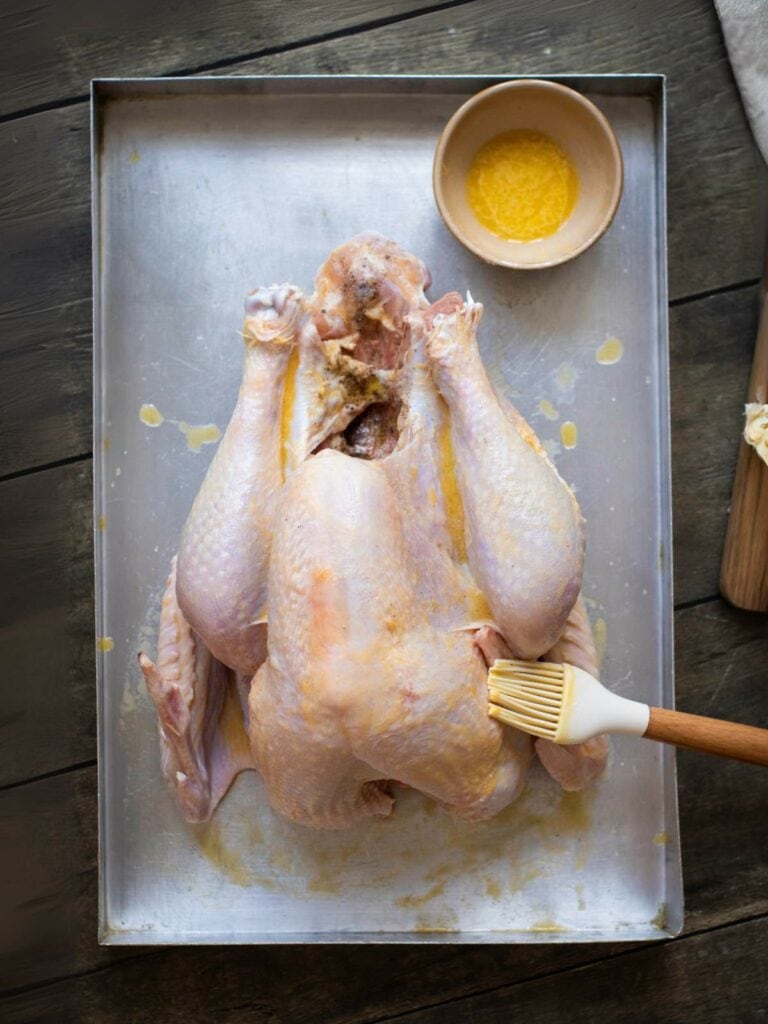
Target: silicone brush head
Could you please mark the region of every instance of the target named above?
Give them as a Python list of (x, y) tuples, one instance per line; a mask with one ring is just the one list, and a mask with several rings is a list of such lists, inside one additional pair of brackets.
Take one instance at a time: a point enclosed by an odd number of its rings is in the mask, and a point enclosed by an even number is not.
[(488, 679), (489, 695), (489, 714), (500, 721), (530, 734), (561, 744), (581, 743), (604, 732), (614, 732), (643, 736), (648, 728), (650, 712), (648, 705), (622, 697), (608, 690), (591, 674), (574, 665), (514, 660), (497, 660), (491, 668)]
[(489, 714), (498, 720), (532, 735), (560, 742), (561, 723), (567, 706), (571, 679), (570, 666), (562, 664), (513, 660), (496, 660), (490, 670), (488, 679), (489, 697)]

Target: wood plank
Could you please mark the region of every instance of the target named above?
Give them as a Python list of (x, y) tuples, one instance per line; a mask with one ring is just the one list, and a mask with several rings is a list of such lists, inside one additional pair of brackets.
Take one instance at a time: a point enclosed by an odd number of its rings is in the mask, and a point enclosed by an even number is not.
[(3, 792), (0, 796), (0, 886), (3, 910), (3, 928), (0, 934), (0, 975), (3, 987), (25, 987), (47, 977), (63, 977), (77, 969), (74, 956), (75, 938), (83, 922), (77, 916), (82, 913), (92, 916), (97, 849), (95, 803), (95, 771), (75, 771)]
[[(33, 312), (22, 311), (10, 313), (0, 321), (0, 364), (2, 368), (3, 428), (0, 434), (0, 469), (4, 475), (88, 453), (92, 445), (92, 335), (90, 298), (69, 303), (65, 301), (48, 308)], [(73, 234), (69, 243), (85, 249), (89, 243), (85, 236), (78, 238)]]
[[(765, 813), (765, 769), (683, 750), (677, 753), (680, 818), (686, 907), (686, 930), (696, 930), (754, 915), (768, 913), (768, 864), (764, 855), (768, 840), (768, 817)], [(768, 689), (765, 685), (765, 658), (768, 647), (768, 617), (735, 609), (722, 600), (677, 611), (675, 616), (676, 650), (676, 704), (679, 710), (762, 726), (768, 725)]]
[(0, 785), (6, 785), (90, 759), (95, 752), (95, 719), (91, 465), (89, 461), (0, 483), (0, 580), (0, 687), (2, 691), (0, 725)]
[(0, 151), (7, 155), (0, 167), (0, 233), (0, 393), (3, 409), (3, 429), (0, 435), (0, 476), (88, 452), (91, 446), (92, 358), (89, 162), (88, 110), (85, 105), (0, 126)]
[(399, 1024), (496, 1024), (500, 1020), (524, 1019), (528, 1024), (577, 1024), (602, 1019), (617, 1024), (644, 1021), (684, 1021), (688, 1024), (730, 1024), (734, 1021), (755, 1022), (763, 1020), (768, 1010), (768, 993), (765, 982), (768, 921), (764, 918), (670, 944), (655, 945), (629, 952), (615, 959), (516, 986), (505, 986), (489, 993), (398, 1017)]
[(232, 0), (214, 5), (204, 0), (186, 0), (182, 10), (175, 5), (136, 0), (131, 4), (101, 3), (96, 0), (70, 0), (51, 5), (33, 6), (26, 0), (7, 0), (3, 5), (0, 36), (0, 116), (88, 93), (91, 78), (174, 74), (187, 69), (229, 62), (242, 55), (294, 45), (300, 40), (358, 28), (372, 21), (406, 15), (429, 4), (423, 0), (388, 0), (385, 5), (372, 0), (293, 0), (288, 18), (284, 6), (277, 0), (260, 0), (257, 11), (249, 0)]
[[(768, 530), (755, 529), (756, 525), (768, 522), (768, 467), (746, 441), (746, 436), (741, 442), (734, 480), (729, 520), (724, 549), (720, 580), (721, 593), (733, 604), (742, 608), (768, 613)], [(760, 316), (748, 391), (746, 397), (747, 403), (762, 405), (768, 400), (768, 248), (761, 286)]]
[[(763, 1021), (768, 1004), (764, 977), (768, 922), (763, 918), (671, 943), (631, 948), (615, 958), (521, 982), (508, 977), (493, 990), (445, 1004), (448, 993), (431, 986), (434, 951), (426, 947), (410, 951), (375, 948), (343, 951), (322, 948), (311, 951), (314, 968), (309, 976), (296, 969), (309, 950), (193, 950), (124, 962), (110, 969), (0, 1001), (6, 1020), (15, 1024), (77, 1020), (78, 1024), (146, 1024), (159, 1020), (172, 1024), (193, 1020), (198, 1024), (270, 1024), (289, 1020), (295, 1024), (351, 1024), (392, 1019), (415, 1024), (466, 1022), (489, 1024), (518, 1018), (543, 1024), (593, 1022), (597, 1017), (615, 1022), (684, 1021), (688, 1024)], [(325, 971), (344, 978), (349, 990), (362, 990), (362, 1004), (351, 1014), (340, 1015), (326, 997)], [(439, 1005), (400, 1016), (398, 990), (414, 978), (423, 985), (424, 999), (433, 993)], [(473, 950), (459, 950), (450, 957), (454, 974), (471, 969), (478, 954)], [(483, 961), (515, 959), (515, 952), (494, 946), (478, 952)], [(385, 1005), (368, 997), (366, 989), (389, 991)], [(400, 973), (400, 962), (407, 951), (413, 962), (405, 973)], [(570, 951), (549, 949), (564, 966)]]
[[(309, 1004), (316, 1007), (317, 1021), (342, 1022), (406, 1011), (427, 1002), (435, 1002), (595, 960), (610, 948), (603, 946), (495, 947), (491, 957), (487, 949), (425, 948), (323, 949), (302, 947), (260, 950), (171, 950), (153, 953), (141, 966), (102, 984), (136, 1013), (146, 1004), (147, 1017), (135, 1016), (132, 1020), (164, 1019), (163, 999), (196, 1020), (207, 1020), (238, 1003), (237, 993), (259, 991), (292, 1020), (303, 1020)], [(107, 949), (96, 946), (96, 768), (88, 768), (0, 793), (0, 822), (4, 822), (8, 841), (0, 840), (0, 850), (23, 852), (36, 846), (36, 861), (31, 877), (19, 864), (1, 869), (0, 877), (10, 879), (15, 934), (29, 936), (22, 953), (10, 951), (3, 960), (2, 989), (33, 984), (68, 974), (105, 969), (118, 958), (142, 956), (141, 948)], [(768, 868), (764, 856), (768, 832), (757, 768), (681, 751), (678, 762), (688, 931), (705, 929), (768, 912)], [(678, 707), (688, 711), (735, 718), (754, 724), (768, 721), (768, 691), (763, 684), (768, 620), (713, 602), (678, 612)], [(69, 909), (69, 937), (58, 945), (55, 962), (35, 934), (46, 924), (45, 907), (64, 901), (67, 892), (80, 894)], [(210, 996), (183, 984), (191, 978), (206, 978)]]
[[(768, 177), (760, 168), (729, 70), (713, 7), (691, 0), (626, 6), (605, 0), (563, 6), (556, 0), (510, 6), (498, 0), (478, 1), (365, 33), (251, 61), (230, 69), (238, 73), (319, 73), (400, 71), (459, 72), (557, 71), (568, 67), (598, 71), (665, 71), (670, 75), (669, 238), (671, 295), (678, 296), (753, 278), (758, 271), (761, 234), (757, 195)], [(42, 113), (0, 126), (0, 150), (10, 155), (0, 166), (0, 277), (0, 394), (8, 422), (0, 451), (0, 476), (89, 451), (90, 236), (87, 109), (83, 105)], [(601, 25), (601, 47), (594, 46), (593, 25)]]

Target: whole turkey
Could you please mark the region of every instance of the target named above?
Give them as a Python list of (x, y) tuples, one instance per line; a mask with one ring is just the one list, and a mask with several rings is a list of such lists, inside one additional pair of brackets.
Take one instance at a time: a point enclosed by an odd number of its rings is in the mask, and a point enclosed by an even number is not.
[(560, 747), (499, 725), (487, 715), (486, 667), (496, 657), (565, 659), (596, 674), (595, 649), (581, 594), (584, 536), (579, 506), (523, 417), (492, 388), (475, 341), (483, 306), (453, 292), (430, 304), (425, 295), (430, 275), (419, 260), (379, 234), (364, 234), (337, 248), (319, 270), (311, 297), (289, 284), (255, 290), (246, 300), (244, 374), (236, 407), (187, 520), (163, 599), (156, 661), (138, 657), (159, 717), (163, 770), (188, 821), (207, 820), (239, 771), (258, 769), (274, 810), (295, 821), (315, 827), (344, 828), (365, 815), (390, 815), (399, 784), (414, 787), (457, 816), (474, 821), (492, 816), (518, 797), (535, 750), (548, 772), (567, 789), (579, 789), (603, 772), (608, 747), (602, 738), (574, 747)]

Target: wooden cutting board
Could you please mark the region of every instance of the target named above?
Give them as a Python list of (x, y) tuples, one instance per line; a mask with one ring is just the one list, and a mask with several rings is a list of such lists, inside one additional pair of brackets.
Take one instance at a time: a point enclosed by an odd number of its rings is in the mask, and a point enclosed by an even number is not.
[[(728, 526), (722, 562), (720, 585), (723, 596), (736, 607), (756, 611), (768, 612), (768, 466), (742, 437), (738, 458)], [(761, 289), (761, 309), (758, 333), (747, 401), (763, 404), (768, 403), (768, 254)]]

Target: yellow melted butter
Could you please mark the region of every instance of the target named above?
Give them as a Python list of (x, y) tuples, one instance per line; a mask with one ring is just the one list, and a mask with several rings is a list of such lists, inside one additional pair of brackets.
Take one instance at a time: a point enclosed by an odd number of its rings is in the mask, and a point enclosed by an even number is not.
[(539, 401), (539, 410), (545, 417), (551, 421), (556, 421), (559, 417), (559, 413), (556, 407), (548, 399), (544, 398)]
[[(192, 835), (211, 867), (235, 884), (255, 886), (295, 898), (309, 898), (389, 890), (393, 905), (414, 916), (413, 931), (454, 930), (457, 926), (455, 884), (471, 884), (477, 899), (504, 900), (523, 890), (567, 853), (572, 840), (576, 840), (576, 855), (583, 863), (590, 848), (592, 831), (591, 804), (595, 794), (557, 792), (549, 785), (525, 792), (520, 799), (489, 821), (471, 823), (447, 816), (433, 802), (415, 793), (405, 794), (392, 819), (372, 819), (365, 827), (344, 833), (304, 830), (277, 818), (267, 808), (259, 808), (254, 822), (254, 806), (237, 793), (222, 804), (213, 823), (192, 826)], [(544, 907), (534, 925), (544, 930), (561, 927)], [(409, 844), (408, 838), (422, 831), (431, 838), (429, 843)], [(392, 855), (370, 857), (380, 842)]]
[(569, 449), (575, 448), (578, 442), (578, 430), (576, 424), (570, 421), (567, 421), (562, 424), (560, 429), (561, 441), (564, 448)]
[(298, 350), (294, 349), (290, 355), (285, 378), (281, 414), (281, 467), (283, 478), (289, 465), (289, 451), (291, 439), (291, 427), (296, 398), (296, 385), (298, 366)]
[(178, 424), (179, 430), (185, 435), (188, 449), (195, 453), (200, 453), (203, 444), (217, 443), (221, 437), (221, 430), (216, 424), (191, 425), (181, 420)]
[(606, 340), (598, 349), (595, 357), (597, 362), (602, 365), (612, 365), (620, 361), (624, 352), (624, 345), (620, 339), (613, 337)]
[(666, 927), (667, 907), (667, 902), (662, 902), (659, 906), (656, 914), (650, 921), (651, 924), (655, 926), (660, 930), (664, 931)]
[(234, 680), (230, 679), (224, 704), (219, 722), (219, 736), (226, 742), (230, 757), (238, 763), (247, 762), (250, 756), (250, 741), (245, 729), (241, 708)]
[(596, 619), (593, 628), (593, 633), (597, 660), (598, 666), (601, 666), (605, 655), (607, 644), (607, 624), (604, 618), (600, 617)]
[(219, 825), (216, 821), (211, 821), (200, 827), (196, 832), (196, 837), (201, 851), (206, 858), (235, 884), (241, 887), (247, 887), (253, 883), (253, 879), (243, 859), (238, 852), (229, 848)]
[(501, 899), (502, 893), (501, 887), (497, 880), (496, 880), (491, 877), (487, 877), (485, 880), (486, 895), (493, 900), (497, 900)]
[(139, 419), (146, 425), (152, 427), (159, 427), (164, 421), (164, 416), (153, 403), (144, 403), (139, 410)]
[(461, 561), (466, 561), (466, 549), (464, 531), (464, 515), (462, 499), (457, 480), (455, 460), (450, 428), (450, 419), (447, 410), (438, 432), (437, 440), (440, 480), (443, 493), (446, 514), (450, 535), (457, 557)]
[(411, 894), (399, 897), (395, 899), (395, 904), (404, 908), (415, 908), (420, 907), (443, 894), (445, 890), (445, 882), (437, 882), (427, 892), (417, 895)]
[(491, 610), (486, 598), (481, 591), (478, 590), (470, 595), (469, 612), (471, 618), (475, 621), (491, 620), (493, 618)]
[(470, 206), (482, 225), (494, 234), (507, 240), (531, 241), (552, 235), (565, 223), (575, 207), (579, 189), (578, 173), (563, 147), (543, 133), (524, 129), (517, 129), (500, 134), (481, 147), (472, 161), (467, 180), (467, 198)]
[[(218, 442), (222, 436), (220, 428), (214, 424), (193, 425), (183, 421), (170, 420), (186, 437), (188, 449), (195, 453), (199, 453), (203, 445)], [(139, 419), (147, 426), (154, 428), (161, 426), (165, 421), (165, 417), (153, 403), (144, 403), (139, 410)], [(118, 466), (115, 472), (116, 477), (121, 475), (121, 470)]]
[(554, 380), (557, 387), (561, 392), (569, 392), (574, 386), (578, 376), (576, 369), (570, 362), (564, 362), (558, 366), (554, 372)]

